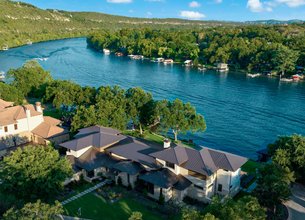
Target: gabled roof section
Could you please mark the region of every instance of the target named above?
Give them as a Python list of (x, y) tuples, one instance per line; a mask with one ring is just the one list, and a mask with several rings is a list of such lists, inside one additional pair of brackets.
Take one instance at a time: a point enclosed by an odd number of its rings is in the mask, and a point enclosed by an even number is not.
[(1, 110), (8, 107), (12, 107), (14, 103), (15, 102), (8, 102), (2, 99), (0, 99), (0, 110)]
[(97, 125), (94, 126), (91, 126), (86, 128), (80, 129), (79, 130), (75, 137), (76, 138), (82, 137), (87, 135), (97, 133), (101, 133), (111, 135), (117, 135), (122, 133), (118, 130), (111, 128), (101, 126)]
[(170, 187), (173, 187), (179, 190), (183, 190), (192, 184), (191, 183), (191, 182), (181, 175), (177, 175), (165, 168), (160, 168), (162, 169), (154, 170), (150, 171), (144, 174), (139, 176), (139, 179), (157, 186), (166, 189)]
[(140, 163), (128, 160), (124, 161), (123, 161), (116, 163), (113, 167), (113, 169), (115, 169), (121, 172), (123, 172), (127, 173), (131, 175), (135, 175), (146, 169), (140, 164)]
[(154, 157), (150, 156), (150, 154), (154, 152), (159, 151), (158, 150), (147, 144), (143, 142), (139, 141), (134, 138), (130, 137), (127, 137), (127, 138), (121, 141), (115, 145), (105, 150), (107, 151), (107, 152), (116, 154), (117, 155), (125, 158), (132, 161), (138, 162), (144, 165), (154, 168), (158, 168), (159, 166)]
[(235, 171), (241, 167), (247, 160), (246, 158), (225, 152), (204, 147), (200, 151), (178, 145), (177, 146), (160, 151), (150, 154), (152, 156), (159, 159), (176, 164), (188, 170), (209, 176), (211, 175), (219, 169), (222, 169), (230, 171)]
[(212, 163), (210, 163), (211, 161), (207, 161), (209, 162), (208, 165), (213, 166), (213, 164), (216, 169), (222, 169), (234, 172), (234, 171), (238, 170), (241, 166), (247, 162), (248, 160), (247, 158), (236, 155), (229, 153), (204, 147), (200, 152), (201, 152), (201, 155), (210, 155), (211, 160), (212, 159)]
[(44, 116), (43, 119), (44, 117), (44, 122), (50, 125), (56, 126), (62, 123), (61, 122), (61, 121), (52, 117), (48, 116)]
[(102, 167), (112, 168), (115, 164), (119, 162), (119, 161), (108, 155), (104, 153), (102, 153), (93, 148), (91, 148), (88, 150), (78, 158), (75, 158), (75, 166), (79, 167), (88, 171), (91, 171), (97, 168)]
[[(118, 133), (112, 134), (108, 132), (109, 133), (99, 132), (87, 133), (87, 131), (91, 131), (93, 130), (89, 129), (84, 132), (88, 134), (86, 135), (78, 135), (77, 134), (76, 139), (60, 144), (60, 146), (64, 147), (71, 150), (77, 151), (86, 148), (90, 146), (98, 148), (111, 146), (112, 145), (126, 138), (126, 137)], [(95, 130), (95, 129), (96, 128), (92, 129)]]
[(32, 129), (32, 133), (37, 135), (41, 137), (46, 139), (49, 138), (55, 137), (60, 135), (67, 134), (68, 132), (68, 131), (60, 127), (53, 125), (51, 125), (45, 122), (42, 122), (41, 124), (37, 126), (33, 131)]
[(164, 150), (155, 153), (149, 154), (152, 156), (158, 159), (159, 159), (172, 163), (179, 165), (183, 164), (184, 163), (188, 160), (188, 155), (187, 155), (185, 147), (179, 146), (177, 146), (173, 148), (168, 148)]
[(29, 110), (30, 112), (31, 117), (42, 115), (42, 113), (36, 111), (34, 106), (32, 105), (25, 105), (23, 106), (18, 106), (8, 107), (1, 110), (0, 111), (0, 125), (4, 126), (7, 125), (16, 123), (17, 121), (18, 120), (26, 118), (26, 110)]

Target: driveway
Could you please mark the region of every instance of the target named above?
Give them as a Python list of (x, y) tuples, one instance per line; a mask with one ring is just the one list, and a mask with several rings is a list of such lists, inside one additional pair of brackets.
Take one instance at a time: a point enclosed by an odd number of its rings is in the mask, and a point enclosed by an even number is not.
[(289, 214), (288, 220), (304, 220), (305, 218), (305, 186), (295, 183), (292, 189), (292, 196), (291, 196), (289, 201), (285, 202), (285, 206), (287, 207)]

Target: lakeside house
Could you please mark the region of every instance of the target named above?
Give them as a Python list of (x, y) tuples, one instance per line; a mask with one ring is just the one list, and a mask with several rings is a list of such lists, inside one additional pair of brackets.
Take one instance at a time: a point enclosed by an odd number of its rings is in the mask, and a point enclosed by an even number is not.
[(166, 64), (173, 64), (174, 63), (173, 59), (165, 59), (163, 63)]
[(43, 116), (43, 110), (40, 102), (36, 102), (35, 106), (30, 104), (26, 105), (22, 105), (14, 106), (12, 102), (8, 102), (0, 99), (0, 147), (1, 155), (5, 154), (10, 147), (14, 147), (31, 142), (39, 144), (47, 144), (51, 142), (57, 144), (61, 143), (65, 141), (69, 140), (69, 135), (68, 131), (61, 127), (60, 128), (61, 121), (51, 117), (47, 116)]
[(217, 70), (217, 71), (221, 72), (225, 72), (229, 71), (229, 69), (228, 64), (224, 63), (218, 63), (216, 68)]
[(178, 202), (182, 201), (185, 196), (204, 202), (209, 202), (214, 195), (233, 196), (239, 192), (240, 186), (241, 167), (247, 160), (246, 158), (221, 151), (204, 147), (200, 150), (185, 147), (181, 145), (174, 144), (165, 139), (163, 146), (132, 137), (123, 135), (117, 130), (99, 126), (92, 126), (80, 130), (75, 136), (73, 140), (60, 144), (61, 147), (65, 148), (67, 157), (71, 162), (75, 171), (74, 180), (79, 179), (80, 175), (83, 175), (85, 180), (91, 181), (102, 176), (109, 178), (117, 183), (120, 181), (125, 186), (145, 190), (148, 196), (157, 200), (161, 193), (164, 197), (165, 201), (173, 200)]
[(111, 53), (109, 49), (103, 49), (103, 53), (106, 55), (109, 55)]

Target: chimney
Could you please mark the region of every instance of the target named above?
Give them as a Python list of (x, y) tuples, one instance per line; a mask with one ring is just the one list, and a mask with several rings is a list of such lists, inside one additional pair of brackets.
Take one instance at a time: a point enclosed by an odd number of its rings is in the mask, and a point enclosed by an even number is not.
[(24, 107), (27, 119), (28, 118), (30, 118), (31, 117), (31, 113), (29, 108), (25, 107)]
[(171, 143), (169, 139), (165, 139), (164, 142), (164, 148), (169, 148), (171, 144)]
[(42, 113), (42, 109), (41, 104), (40, 102), (36, 102), (35, 105), (35, 107), (36, 111)]

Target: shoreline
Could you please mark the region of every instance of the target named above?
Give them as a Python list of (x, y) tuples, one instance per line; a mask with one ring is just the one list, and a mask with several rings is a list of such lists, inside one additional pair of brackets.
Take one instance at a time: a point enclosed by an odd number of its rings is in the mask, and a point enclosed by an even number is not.
[(21, 47), (30, 46), (35, 44), (44, 43), (50, 42), (63, 40), (76, 39), (82, 38), (86, 39), (86, 36), (82, 36), (80, 37), (67, 37), (55, 39), (45, 40), (32, 42), (32, 44), (30, 44), (30, 45), (26, 43), (21, 45), (9, 47), (9, 49), (7, 50), (0, 50), (0, 54), (2, 52), (6, 52), (12, 49), (21, 48)]

